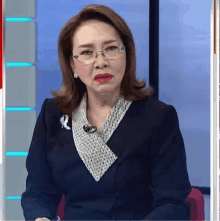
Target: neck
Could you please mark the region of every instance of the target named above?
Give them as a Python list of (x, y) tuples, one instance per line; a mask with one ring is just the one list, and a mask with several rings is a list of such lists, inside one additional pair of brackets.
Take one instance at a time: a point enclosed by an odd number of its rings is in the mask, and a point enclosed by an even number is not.
[(115, 104), (118, 100), (120, 95), (120, 93), (118, 90), (112, 93), (101, 94), (97, 94), (93, 92), (87, 92), (87, 109), (88, 111), (97, 113), (101, 110), (111, 109)]

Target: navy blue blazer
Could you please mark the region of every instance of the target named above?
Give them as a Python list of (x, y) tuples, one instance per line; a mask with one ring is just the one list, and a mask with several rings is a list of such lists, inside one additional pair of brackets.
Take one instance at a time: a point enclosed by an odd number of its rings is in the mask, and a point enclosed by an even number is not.
[[(184, 201), (191, 190), (187, 169), (184, 143), (179, 126), (178, 117), (175, 108), (151, 97), (147, 98), (141, 101), (134, 101), (129, 108), (118, 126), (106, 144), (119, 157), (106, 172), (100, 180), (96, 182), (79, 156), (74, 143), (72, 131), (61, 127), (60, 119), (63, 114), (53, 99), (45, 99), (36, 123), (26, 162), (28, 174), (26, 181), (26, 189), (21, 197), (21, 204), (25, 220), (33, 220), (39, 217), (46, 217), (54, 220), (63, 193), (65, 197), (65, 213), (64, 220), (190, 220), (189, 211)], [(67, 125), (72, 128), (71, 117)]]

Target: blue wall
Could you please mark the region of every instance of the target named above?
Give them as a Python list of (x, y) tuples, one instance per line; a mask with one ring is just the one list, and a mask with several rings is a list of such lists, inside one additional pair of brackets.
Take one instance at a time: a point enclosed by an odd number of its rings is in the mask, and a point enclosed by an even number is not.
[(165, 1), (161, 0), (160, 9), (160, 77), (159, 85), (160, 91), (160, 99), (172, 104), (176, 107), (180, 121), (180, 125), (185, 142), (187, 152), (189, 173), (190, 179), (192, 185), (210, 187), (210, 19), (211, 1), (188, 0), (180, 1), (175, 0), (171, 1)]

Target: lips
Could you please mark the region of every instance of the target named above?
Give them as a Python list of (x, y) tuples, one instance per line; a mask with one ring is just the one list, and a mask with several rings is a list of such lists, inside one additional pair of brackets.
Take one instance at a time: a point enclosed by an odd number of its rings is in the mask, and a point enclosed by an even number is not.
[(113, 76), (107, 73), (103, 73), (105, 74), (99, 74), (95, 76), (95, 79), (104, 78), (108, 78)]

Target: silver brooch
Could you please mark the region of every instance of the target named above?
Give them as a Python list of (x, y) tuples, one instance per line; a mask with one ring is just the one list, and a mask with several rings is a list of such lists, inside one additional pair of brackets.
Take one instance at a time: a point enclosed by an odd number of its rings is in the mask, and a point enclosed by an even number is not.
[(60, 120), (62, 127), (63, 129), (63, 127), (68, 130), (72, 129), (68, 126), (67, 125), (69, 119), (68, 115), (63, 115), (60, 119)]

